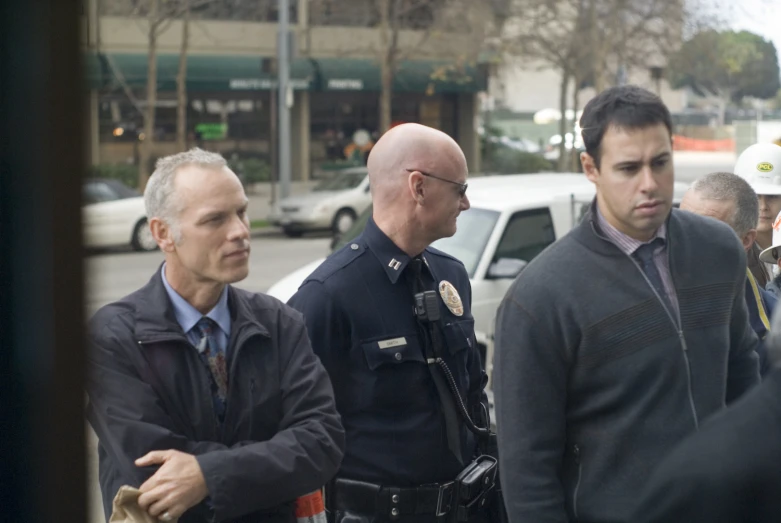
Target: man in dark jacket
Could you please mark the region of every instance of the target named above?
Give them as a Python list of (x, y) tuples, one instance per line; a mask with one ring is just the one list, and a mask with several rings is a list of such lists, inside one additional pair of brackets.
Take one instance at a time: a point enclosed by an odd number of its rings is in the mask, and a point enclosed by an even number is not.
[(707, 421), (698, 432), (685, 440), (663, 460), (651, 477), (632, 516), (625, 523), (682, 523), (697, 522), (720, 523), (777, 523), (781, 518), (781, 397), (781, 369), (778, 364), (781, 347), (781, 314), (775, 313), (771, 322), (771, 334), (765, 339), (772, 370), (764, 379), (762, 384), (729, 407)]
[[(685, 194), (680, 205), (681, 209), (697, 214), (714, 218), (727, 224), (734, 230), (741, 242), (748, 256), (756, 245), (757, 225), (759, 210), (757, 195), (746, 180), (733, 173), (715, 172), (697, 179)], [(769, 333), (770, 319), (778, 299), (758, 282), (759, 278), (747, 269), (746, 278), (745, 297), (750, 323), (759, 340), (757, 347), (761, 375), (765, 376), (770, 370), (764, 340)], [(759, 263), (757, 269), (761, 268)]]
[[(496, 337), (495, 390), (501, 478), (510, 521), (605, 523), (626, 521), (651, 470), (678, 442), (697, 430), (699, 423), (758, 383), (757, 338), (749, 325), (744, 298), (747, 258), (736, 236), (725, 224), (671, 208), (674, 183), (670, 113), (657, 96), (636, 86), (624, 86), (605, 90), (587, 104), (580, 122), (586, 150), (581, 156), (585, 174), (596, 185), (597, 198), (581, 224), (534, 259), (509, 289), (498, 311)], [(704, 266), (702, 260), (719, 260)]]
[(228, 169), (222, 156), (196, 149), (159, 160), (144, 194), (152, 234), (165, 255), (165, 263), (144, 288), (99, 310), (90, 322), (90, 349), (88, 359), (88, 418), (99, 439), (100, 482), (107, 519), (116, 491), (124, 484), (140, 488), (139, 505), (155, 518), (191, 523), (212, 521), (257, 522), (295, 522), (294, 499), (322, 487), (338, 469), (343, 454), (344, 436), (328, 375), (313, 352), (300, 314), (271, 297), (239, 290), (229, 285), (247, 277), (250, 245), (246, 197), (237, 176)]

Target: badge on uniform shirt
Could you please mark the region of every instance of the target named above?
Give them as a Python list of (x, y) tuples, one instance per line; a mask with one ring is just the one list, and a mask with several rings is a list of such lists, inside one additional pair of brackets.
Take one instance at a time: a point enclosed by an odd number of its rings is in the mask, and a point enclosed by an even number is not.
[(439, 283), (439, 291), (440, 295), (448, 309), (455, 315), (460, 317), (464, 314), (463, 304), (457, 290), (450, 282), (444, 280)]

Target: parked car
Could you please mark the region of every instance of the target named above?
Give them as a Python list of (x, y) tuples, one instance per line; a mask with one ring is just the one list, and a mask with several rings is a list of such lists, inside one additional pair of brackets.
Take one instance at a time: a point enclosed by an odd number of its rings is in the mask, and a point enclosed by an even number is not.
[(280, 200), (278, 210), (272, 211), (268, 222), (281, 227), (287, 236), (297, 237), (308, 231), (331, 230), (337, 235), (349, 230), (355, 220), (371, 203), (368, 174), (366, 167), (357, 167), (341, 170), (316, 186), (310, 193)]
[(84, 243), (89, 248), (129, 245), (136, 251), (152, 251), (158, 247), (148, 227), (143, 197), (136, 191), (116, 180), (110, 179), (93, 178), (83, 181), (83, 205), (82, 212)]
[[(496, 312), (499, 304), (513, 280), (530, 261), (547, 247), (571, 230), (582, 218), (595, 195), (594, 185), (582, 174), (552, 174), (535, 174), (487, 176), (469, 180), (470, 209), (461, 213), (457, 222), (457, 231), (454, 236), (436, 241), (433, 246), (461, 260), (469, 275), (472, 288), (472, 313), (475, 319), (475, 331), (477, 341), (490, 378), (492, 368), (493, 350), (489, 335), (493, 330)], [(274, 284), (266, 293), (286, 302), (304, 281), (325, 258), (321, 258), (291, 273)], [(332, 250), (339, 249), (361, 233), (372, 212), (370, 207), (346, 234), (332, 245)], [(679, 202), (688, 185), (676, 183), (675, 198)], [(573, 270), (577, 270), (576, 263), (573, 259)]]

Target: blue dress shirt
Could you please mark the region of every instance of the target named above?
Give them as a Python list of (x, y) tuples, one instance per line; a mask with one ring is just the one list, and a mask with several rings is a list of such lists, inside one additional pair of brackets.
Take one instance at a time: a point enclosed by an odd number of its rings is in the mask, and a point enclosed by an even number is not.
[[(204, 316), (172, 288), (165, 277), (165, 264), (162, 265), (161, 276), (165, 289), (172, 303), (176, 318), (190, 342), (197, 347), (201, 337), (196, 326), (197, 322)], [(230, 313), (228, 305), (228, 290), (227, 285), (223, 290), (217, 303), (205, 316), (213, 320), (220, 327), (214, 334), (220, 349), (229, 357), (228, 348), (230, 333)]]

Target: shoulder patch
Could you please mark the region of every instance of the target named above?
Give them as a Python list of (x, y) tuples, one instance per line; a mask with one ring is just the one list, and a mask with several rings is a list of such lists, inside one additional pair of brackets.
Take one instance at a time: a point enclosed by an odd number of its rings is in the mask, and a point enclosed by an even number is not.
[(317, 269), (316, 269), (306, 278), (302, 284), (311, 281), (317, 281), (322, 283), (359, 258), (366, 252), (366, 247), (361, 241), (355, 241), (347, 244), (337, 251), (329, 255)]

